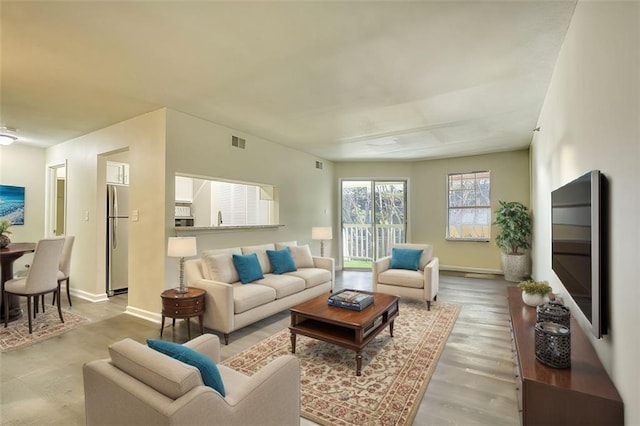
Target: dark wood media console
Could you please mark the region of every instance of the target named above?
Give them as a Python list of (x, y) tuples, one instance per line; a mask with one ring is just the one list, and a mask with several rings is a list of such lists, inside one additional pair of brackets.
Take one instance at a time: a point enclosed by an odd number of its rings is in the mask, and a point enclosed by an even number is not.
[(523, 426), (542, 425), (624, 425), (624, 408), (622, 399), (595, 352), (589, 340), (573, 317), (571, 317), (571, 367), (567, 369), (558, 369), (549, 367), (539, 362), (535, 357), (535, 337), (536, 309), (522, 303), (521, 290), (516, 286), (508, 289), (508, 299), (513, 331), (519, 376)]

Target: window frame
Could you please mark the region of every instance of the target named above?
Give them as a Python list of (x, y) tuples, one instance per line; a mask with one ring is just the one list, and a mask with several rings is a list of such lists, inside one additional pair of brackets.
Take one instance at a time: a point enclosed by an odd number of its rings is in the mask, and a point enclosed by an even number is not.
[[(277, 190), (273, 184), (259, 183), (216, 177), (203, 176), (179, 173), (175, 172), (175, 179), (182, 178), (209, 182), (211, 189), (208, 202), (210, 207), (208, 226), (196, 225), (188, 228), (214, 228), (218, 229), (261, 228), (282, 226), (278, 224), (279, 214), (278, 210), (279, 206)], [(215, 183), (241, 187), (245, 187), (244, 200), (237, 199), (233, 189), (229, 188), (230, 205), (233, 206), (235, 201), (240, 200), (242, 205), (237, 211), (231, 214), (232, 218), (244, 215), (245, 219), (242, 224), (226, 224), (229, 220), (229, 212), (224, 212), (222, 224), (215, 224), (215, 217), (220, 209), (219, 189), (214, 189)], [(247, 223), (254, 221), (247, 219), (253, 216), (257, 223)], [(248, 197), (249, 187), (253, 188), (251, 196)], [(193, 200), (186, 200), (187, 204), (193, 205)], [(177, 205), (185, 203), (176, 200)], [(230, 221), (236, 223), (235, 219)]]
[[(480, 170), (478, 171), (459, 172), (453, 173), (448, 173), (446, 179), (446, 203), (447, 207), (446, 216), (445, 240), (450, 241), (481, 242), (491, 242), (492, 226), (491, 187), (491, 170)], [(451, 180), (452, 176), (461, 176), (461, 180), (464, 175), (472, 175), (470, 174), (476, 175), (474, 178), (474, 188), (477, 188), (478, 174), (488, 174), (489, 185), (488, 196), (488, 205), (459, 206), (451, 206)], [(488, 225), (488, 237), (470, 237), (454, 236), (450, 235), (450, 213), (452, 209), (461, 209), (488, 210), (490, 221)]]

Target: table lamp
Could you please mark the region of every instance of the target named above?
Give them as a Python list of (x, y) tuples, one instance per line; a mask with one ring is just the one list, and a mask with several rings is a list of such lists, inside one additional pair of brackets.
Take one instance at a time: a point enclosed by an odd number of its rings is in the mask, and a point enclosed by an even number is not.
[(175, 289), (177, 293), (187, 293), (188, 290), (184, 282), (184, 257), (194, 256), (197, 254), (196, 237), (170, 237), (168, 240), (168, 244), (167, 255), (170, 257), (178, 257), (180, 264), (180, 281), (179, 288)]
[(324, 240), (332, 240), (332, 227), (312, 227), (312, 240), (320, 240), (321, 253), (321, 257), (324, 257)]

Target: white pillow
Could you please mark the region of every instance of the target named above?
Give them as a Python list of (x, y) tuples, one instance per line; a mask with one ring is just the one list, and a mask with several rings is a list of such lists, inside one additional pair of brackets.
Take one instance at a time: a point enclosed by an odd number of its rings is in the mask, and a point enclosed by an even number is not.
[(230, 254), (228, 255), (237, 254), (242, 254), (242, 250), (238, 247), (233, 248), (217, 249), (206, 250), (202, 251), (201, 255), (202, 269), (202, 274), (205, 279), (212, 279), (209, 268), (205, 264), (204, 258), (209, 255)]
[(297, 246), (297, 241), (287, 241), (285, 242), (276, 242), (275, 245), (275, 249), (278, 250), (284, 249), (286, 247)]
[(289, 247), (292, 257), (297, 268), (311, 268), (315, 267), (309, 245), (304, 245), (300, 246), (291, 246)]
[(203, 272), (209, 275), (208, 279), (225, 283), (233, 283), (239, 281), (239, 276), (232, 259), (232, 254), (217, 254), (215, 255), (206, 255), (202, 257), (203, 267)]
[(111, 345), (109, 351), (113, 365), (143, 383), (174, 400), (185, 394), (195, 387), (203, 384), (201, 377), (197, 369), (167, 356), (129, 338), (127, 338)]

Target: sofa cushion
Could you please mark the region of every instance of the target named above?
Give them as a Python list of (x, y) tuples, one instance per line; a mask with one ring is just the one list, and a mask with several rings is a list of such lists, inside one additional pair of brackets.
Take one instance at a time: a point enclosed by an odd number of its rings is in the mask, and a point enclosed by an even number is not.
[(297, 268), (311, 268), (315, 266), (314, 263), (309, 246), (307, 245), (300, 246), (291, 246), (289, 247), (292, 257)]
[(280, 299), (299, 292), (305, 290), (305, 281), (304, 279), (286, 274), (282, 275), (266, 274), (264, 278), (256, 281), (252, 284), (259, 285), (263, 285), (272, 288), (276, 291), (276, 299)]
[[(204, 259), (206, 256), (227, 254), (230, 256), (233, 254), (242, 254), (242, 250), (238, 247), (236, 248), (229, 248), (221, 249), (205, 250), (201, 253), (202, 263), (202, 274), (205, 279), (213, 279), (210, 274), (210, 270), (206, 266)], [(233, 281), (227, 281), (232, 283)], [(233, 280), (236, 281), (239, 279), (235, 279), (237, 280)], [(228, 282), (224, 281), (222, 282)]]
[(197, 369), (153, 350), (142, 344), (131, 339), (127, 338), (109, 346), (109, 351), (113, 365), (141, 382), (172, 399), (177, 399), (195, 387), (204, 384)]
[(244, 312), (261, 305), (271, 302), (276, 299), (276, 290), (267, 286), (255, 284), (233, 284), (234, 314), (238, 314)]
[(417, 288), (423, 288), (424, 284), (424, 271), (414, 271), (402, 269), (390, 269), (383, 272), (378, 275), (378, 282), (382, 284), (393, 285), (404, 287)]
[(416, 271), (418, 270), (420, 260), (423, 250), (419, 249), (392, 248), (391, 261), (390, 268), (395, 269), (404, 269)]
[(294, 271), (297, 269), (288, 246), (280, 250), (268, 250), (266, 251), (270, 261), (273, 274), (281, 274)]
[(287, 241), (285, 242), (276, 242), (275, 244), (275, 248), (276, 250), (280, 250), (286, 247), (297, 246), (297, 241)]
[(172, 342), (160, 340), (148, 339), (146, 344), (151, 348), (186, 364), (196, 367), (199, 371), (202, 379), (205, 385), (212, 388), (218, 392), (221, 396), (225, 397), (225, 389), (218, 369), (214, 362), (206, 356), (188, 347)]
[(232, 255), (234, 266), (238, 273), (241, 283), (246, 284), (259, 279), (263, 278), (263, 272), (256, 253), (250, 253), (252, 254), (240, 255), (234, 254)]
[(211, 255), (202, 255), (202, 265), (203, 275), (208, 279), (218, 281), (225, 283), (232, 283), (238, 281), (240, 279), (236, 268), (233, 261), (232, 254), (211, 254)]
[(428, 244), (400, 243), (402, 244), (396, 244), (393, 246), (397, 248), (408, 249), (422, 249), (423, 252), (420, 258), (419, 267), (420, 270), (424, 270), (427, 264), (432, 260), (433, 256), (433, 246)]
[(275, 244), (265, 244), (263, 245), (259, 245), (243, 247), (241, 248), (242, 254), (247, 254), (256, 253), (261, 266), (263, 274), (270, 273), (272, 272), (271, 267), (266, 250), (275, 250)]
[(301, 268), (296, 271), (287, 273), (286, 275), (296, 276), (305, 280), (305, 288), (311, 288), (324, 283), (331, 281), (331, 272), (325, 269), (315, 268)]

